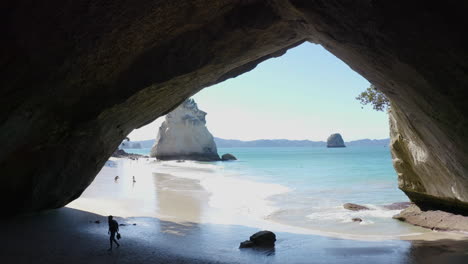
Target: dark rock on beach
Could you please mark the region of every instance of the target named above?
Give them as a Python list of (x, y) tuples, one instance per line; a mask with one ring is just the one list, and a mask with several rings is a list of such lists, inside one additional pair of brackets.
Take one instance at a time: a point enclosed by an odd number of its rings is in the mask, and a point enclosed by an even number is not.
[(352, 218), (352, 221), (355, 222), (361, 222), (364, 221), (360, 218)]
[(370, 208), (360, 205), (351, 203), (345, 203), (343, 206), (345, 209), (353, 211), (370, 210)]
[(248, 240), (245, 241), (240, 243), (239, 249), (240, 248), (251, 248), (255, 246), (255, 245), (252, 241)]
[(125, 150), (121, 149), (116, 149), (111, 156), (111, 157), (120, 158), (128, 158), (133, 160), (137, 160), (139, 158), (148, 158), (148, 156), (138, 155), (140, 154), (127, 153)]
[(237, 160), (237, 158), (233, 155), (229, 153), (225, 153), (227, 154), (223, 154), (221, 158), (222, 161)]
[(276, 240), (276, 236), (273, 232), (264, 230), (265, 231), (260, 231), (250, 236), (250, 240), (245, 241), (240, 244), (239, 248), (243, 248), (264, 247), (274, 247), (275, 242)]
[(388, 205), (384, 205), (383, 208), (391, 210), (402, 210), (407, 208), (413, 204), (410, 202), (396, 202), (398, 203), (393, 203)]
[(414, 225), (423, 227), (428, 228), (433, 230), (448, 231), (459, 231), (468, 232), (468, 216), (459, 215), (446, 212), (438, 210), (432, 210), (424, 211), (420, 209), (417, 205), (411, 205), (398, 214), (392, 217), (395, 219), (409, 223)]

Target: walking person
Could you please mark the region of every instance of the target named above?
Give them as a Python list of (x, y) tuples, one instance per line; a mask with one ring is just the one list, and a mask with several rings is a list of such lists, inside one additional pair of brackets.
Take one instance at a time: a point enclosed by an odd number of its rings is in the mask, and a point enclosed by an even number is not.
[(108, 223), (109, 227), (108, 234), (110, 234), (110, 248), (107, 250), (111, 251), (113, 246), (113, 241), (118, 247), (120, 246), (116, 239), (115, 238), (116, 232), (119, 236), (118, 230), (119, 232), (119, 226), (116, 220), (113, 220), (113, 216), (109, 214), (108, 219)]

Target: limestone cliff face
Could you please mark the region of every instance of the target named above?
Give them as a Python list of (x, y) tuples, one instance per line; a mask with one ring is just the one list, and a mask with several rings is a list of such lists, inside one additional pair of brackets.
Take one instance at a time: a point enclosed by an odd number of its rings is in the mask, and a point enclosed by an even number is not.
[(220, 160), (215, 142), (213, 137), (206, 127), (206, 113), (198, 109), (197, 105), (193, 99), (188, 99), (170, 113), (166, 115), (165, 121), (160, 126), (157, 138), (151, 152), (151, 156), (161, 160), (194, 160), (207, 161)]
[(436, 147), (438, 146), (430, 143), (437, 142), (429, 137), (430, 134), (419, 131), (416, 127), (419, 121), (415, 116), (409, 117), (394, 104), (389, 112), (390, 123), (391, 149), (394, 167), (398, 174), (398, 180), (399, 188), (407, 194), (410, 199), (418, 205), (421, 209), (426, 210), (436, 209), (465, 214), (468, 212), (468, 182), (466, 178), (468, 172), (464, 170), (462, 164), (459, 164), (454, 158), (455, 154), (450, 151), (450, 146), (444, 146), (446, 150)]
[(330, 148), (337, 148), (346, 147), (344, 143), (344, 141), (341, 135), (342, 134), (337, 133), (330, 135), (327, 139), (327, 147)]

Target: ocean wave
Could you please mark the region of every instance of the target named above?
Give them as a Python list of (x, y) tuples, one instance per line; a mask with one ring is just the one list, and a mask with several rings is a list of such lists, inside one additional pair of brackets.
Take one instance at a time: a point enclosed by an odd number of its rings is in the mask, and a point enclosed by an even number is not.
[(220, 164), (210, 163), (206, 163), (194, 161), (158, 161), (154, 164), (159, 167), (178, 168), (193, 169), (214, 170), (218, 170), (224, 167)]
[(364, 225), (373, 223), (375, 222), (369, 219), (384, 218), (391, 218), (395, 215), (402, 211), (400, 210), (389, 210), (379, 206), (370, 204), (366, 204), (367, 207), (371, 209), (371, 210), (352, 211), (345, 209), (341, 206), (337, 206), (332, 208), (321, 208), (323, 209), (318, 211), (307, 215), (306, 217), (310, 220), (328, 220), (337, 221), (343, 223), (352, 222), (352, 218), (361, 218), (363, 221), (360, 223)]

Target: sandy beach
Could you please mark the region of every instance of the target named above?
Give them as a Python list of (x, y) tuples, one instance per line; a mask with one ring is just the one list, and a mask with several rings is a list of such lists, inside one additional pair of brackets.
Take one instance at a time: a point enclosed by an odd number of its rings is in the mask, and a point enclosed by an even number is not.
[[(3, 263), (364, 263), (466, 263), (468, 259), (468, 238), (463, 234), (432, 232), (410, 237), (388, 239), (383, 236), (370, 239), (363, 237), (330, 236), (318, 235), (305, 229), (291, 227), (263, 219), (257, 219), (238, 212), (229, 213), (210, 205), (210, 194), (194, 179), (174, 177), (165, 173), (154, 173), (151, 169), (152, 160), (138, 161), (111, 159), (82, 196), (64, 208), (50, 211), (35, 215), (2, 220), (3, 230), (0, 251)], [(238, 250), (238, 244), (263, 228), (277, 233), (277, 243), (274, 251)], [(109, 214), (115, 215), (122, 233), (121, 246), (108, 253), (107, 218)], [(136, 183), (132, 182), (132, 176), (136, 176)], [(113, 180), (118, 174), (119, 180)]]

